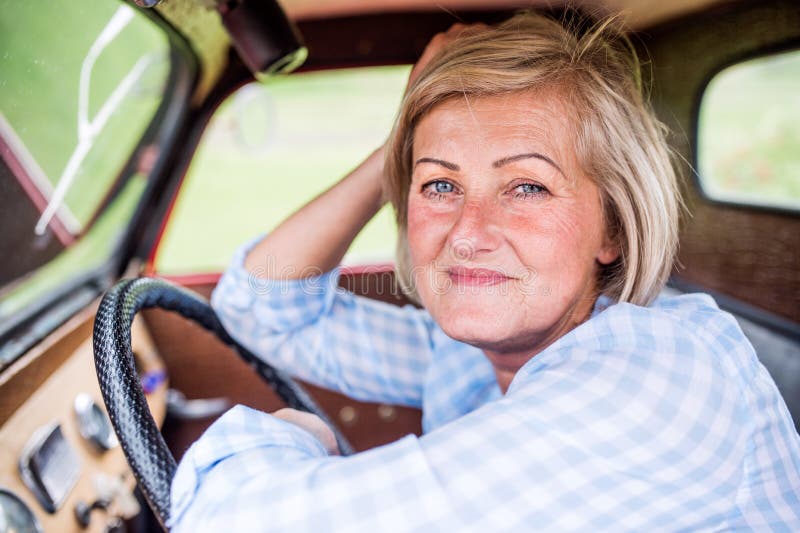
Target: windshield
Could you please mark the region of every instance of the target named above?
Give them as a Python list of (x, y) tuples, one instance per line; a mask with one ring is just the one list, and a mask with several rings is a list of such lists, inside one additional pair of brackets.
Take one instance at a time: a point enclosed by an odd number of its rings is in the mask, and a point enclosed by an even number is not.
[(0, 323), (55, 290), (106, 262), (123, 232), (146, 185), (146, 168), (130, 169), (126, 168), (144, 133), (155, 116), (167, 90), (170, 71), (170, 45), (164, 30), (126, 4), (104, 0), (48, 3), (46, 13), (41, 2), (16, 2), (5, 5), (0, 16), (0, 156), (0, 254), (8, 260), (0, 262)]
[[(269, 231), (296, 209), (332, 185), (380, 145), (389, 135), (408, 77), (410, 65), (325, 70), (272, 78), (267, 84), (251, 83), (232, 94), (216, 111), (205, 133), (189, 170), (159, 246), (154, 267), (159, 274), (174, 275), (219, 272), (224, 268), (238, 244), (264, 231)], [(393, 260), (396, 235), (394, 216), (387, 205), (364, 229), (350, 248), (344, 262), (349, 265), (384, 264)], [(203, 246), (196, 246), (196, 236), (203, 235)]]

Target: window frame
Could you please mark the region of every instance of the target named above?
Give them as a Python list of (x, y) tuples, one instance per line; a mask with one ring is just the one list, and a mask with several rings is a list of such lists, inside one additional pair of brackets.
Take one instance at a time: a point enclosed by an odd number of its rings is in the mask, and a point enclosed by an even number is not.
[(164, 173), (167, 161), (173, 157), (173, 151), (187, 117), (193, 91), (197, 84), (199, 69), (198, 59), (185, 39), (164, 19), (154, 11), (133, 7), (139, 16), (143, 16), (163, 31), (169, 47), (170, 67), (163, 98), (150, 122), (112, 183), (107, 194), (92, 217), (81, 237), (90, 230), (93, 223), (110, 205), (135, 173), (139, 154), (143, 146), (154, 144), (161, 147), (145, 188), (122, 236), (114, 243), (107, 260), (94, 268), (76, 274), (53, 291), (6, 318), (0, 325), (0, 376), (23, 354), (81, 309), (89, 305), (121, 275), (137, 248), (137, 238), (140, 234), (140, 227), (149, 211), (148, 205), (163, 187)]
[(724, 70), (742, 63), (784, 53), (795, 52), (800, 53), (800, 39), (792, 39), (787, 41), (758, 48), (728, 58), (707, 71), (693, 98), (691, 110), (691, 137), (690, 142), (691, 158), (689, 170), (699, 197), (706, 203), (741, 210), (776, 214), (793, 218), (800, 218), (800, 204), (797, 208), (760, 202), (747, 202), (721, 198), (709, 194), (699, 170), (700, 109), (709, 86), (715, 77)]

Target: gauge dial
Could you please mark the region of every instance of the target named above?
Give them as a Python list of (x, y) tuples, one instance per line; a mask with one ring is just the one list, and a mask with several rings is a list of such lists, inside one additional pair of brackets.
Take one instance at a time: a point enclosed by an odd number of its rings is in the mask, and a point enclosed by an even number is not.
[(42, 533), (42, 529), (36, 517), (28, 506), (18, 497), (12, 492), (6, 489), (0, 488), (0, 533)]

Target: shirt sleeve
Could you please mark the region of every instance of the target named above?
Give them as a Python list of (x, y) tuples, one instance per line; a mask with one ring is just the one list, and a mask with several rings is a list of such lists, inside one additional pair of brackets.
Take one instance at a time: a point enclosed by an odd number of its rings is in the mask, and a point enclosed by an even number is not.
[[(503, 397), (421, 437), (409, 436), (385, 446), (349, 457), (329, 457), (309, 433), (273, 417), (239, 406), (225, 415), (187, 452), (173, 482), (171, 523), (176, 531), (236, 530), (281, 531), (687, 531), (748, 529), (754, 516), (744, 516), (739, 505), (755, 488), (749, 488), (752, 415), (737, 383), (726, 376), (715, 353), (678, 323), (652, 316), (636, 317), (622, 309), (621, 322), (630, 327), (616, 333), (599, 325), (584, 326), (578, 336), (536, 356)], [(800, 526), (800, 511), (790, 505), (797, 493), (796, 473), (777, 483), (770, 482), (770, 502), (761, 502), (766, 526)], [(797, 437), (785, 443), (792, 452), (797, 457)]]
[(268, 363), (310, 383), (338, 391), (358, 400), (420, 407), (425, 374), (431, 359), (431, 321), (428, 313), (410, 306), (401, 307), (360, 297), (338, 287), (338, 269), (296, 280), (261, 279), (244, 270), (243, 261), (252, 243), (238, 250), (229, 268), (221, 278), (212, 296), (211, 303), (225, 328), (239, 342)]

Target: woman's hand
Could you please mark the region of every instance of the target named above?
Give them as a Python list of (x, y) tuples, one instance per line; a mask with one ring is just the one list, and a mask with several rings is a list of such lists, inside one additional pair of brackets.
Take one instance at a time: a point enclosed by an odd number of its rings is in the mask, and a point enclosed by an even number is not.
[(420, 57), (415, 64), (411, 71), (406, 89), (411, 86), (431, 60), (442, 50), (459, 37), (463, 35), (477, 33), (489, 29), (488, 25), (481, 23), (467, 25), (460, 23), (454, 23), (447, 31), (436, 34), (429, 42)]
[(321, 442), (329, 455), (340, 455), (337, 441), (333, 432), (330, 427), (317, 416), (313, 414), (289, 408), (285, 408), (272, 413), (273, 416), (297, 426), (309, 432)]

